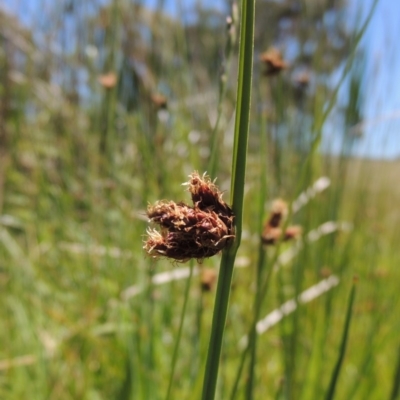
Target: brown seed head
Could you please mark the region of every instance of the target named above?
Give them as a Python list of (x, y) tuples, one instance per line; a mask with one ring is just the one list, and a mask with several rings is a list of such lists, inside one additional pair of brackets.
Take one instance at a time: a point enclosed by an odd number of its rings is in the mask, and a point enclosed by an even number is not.
[(148, 230), (148, 237), (145, 243), (144, 248), (148, 254), (154, 257), (164, 256), (179, 261), (186, 261), (192, 258), (201, 259), (213, 256), (229, 244), (234, 236), (233, 221), (233, 213), (229, 206), (222, 201), (222, 196), (215, 185), (206, 176), (200, 177), (197, 173), (193, 173), (188, 184), (194, 205), (192, 208), (184, 203), (176, 203), (172, 201), (160, 201), (148, 207), (147, 213), (150, 221), (160, 225), (161, 231), (153, 230)]
[(217, 278), (217, 273), (215, 269), (209, 268), (203, 268), (201, 271), (201, 285), (202, 291), (211, 291), (214, 286), (215, 283)]
[(206, 209), (209, 208), (213, 209), (222, 203), (226, 204), (222, 200), (222, 195), (216, 186), (210, 179), (207, 175), (200, 176), (196, 170), (194, 173), (189, 176), (190, 178), (189, 182), (187, 183), (189, 192), (191, 193), (192, 200), (195, 205), (202, 209)]
[(117, 82), (117, 75), (113, 72), (109, 72), (109, 73), (99, 76), (98, 80), (99, 82), (104, 88), (109, 89), (114, 88)]
[(298, 225), (293, 225), (295, 226), (290, 226), (286, 229), (285, 234), (284, 240), (289, 240), (296, 239), (300, 237), (302, 233), (302, 227)]
[(208, 211), (214, 210), (231, 231), (233, 228), (233, 213), (230, 207), (222, 200), (222, 194), (214, 183), (210, 179), (207, 175), (200, 176), (196, 170), (194, 173), (189, 176), (190, 178), (189, 182), (187, 183), (189, 192), (191, 193), (192, 200), (195, 206), (203, 210)]
[(154, 93), (151, 97), (151, 100), (152, 102), (157, 108), (162, 109), (166, 109), (167, 107), (167, 98), (164, 96), (158, 93)]
[(277, 228), (266, 225), (262, 234), (262, 242), (267, 245), (272, 245), (278, 242), (282, 235), (282, 231), (281, 228)]
[(288, 226), (284, 233), (282, 231), (281, 225), (288, 212), (288, 208), (287, 203), (280, 199), (276, 199), (272, 204), (270, 216), (265, 224), (261, 237), (262, 242), (267, 245), (274, 245), (280, 240), (286, 241), (296, 239), (300, 236), (302, 232), (302, 228), (299, 226)]
[(282, 221), (287, 215), (288, 211), (288, 207), (286, 202), (285, 202), (281, 199), (277, 199), (272, 203), (271, 212), (268, 222), (268, 225), (272, 227), (279, 227)]
[(279, 74), (280, 72), (288, 67), (287, 63), (283, 60), (281, 52), (277, 48), (272, 48), (267, 51), (261, 54), (260, 59), (264, 64), (266, 68), (264, 72), (265, 76), (271, 76)]
[(310, 81), (310, 74), (307, 72), (303, 72), (296, 76), (295, 80), (296, 86), (297, 84), (299, 88), (304, 89), (309, 85)]
[(297, 239), (301, 235), (302, 229), (300, 226), (289, 226), (286, 230), (284, 234), (282, 234), (282, 228), (276, 228), (266, 225), (261, 238), (263, 243), (267, 245), (272, 245), (276, 244), (280, 240), (287, 241)]
[(320, 269), (319, 273), (322, 278), (327, 278), (332, 275), (332, 271), (329, 267), (325, 266)]

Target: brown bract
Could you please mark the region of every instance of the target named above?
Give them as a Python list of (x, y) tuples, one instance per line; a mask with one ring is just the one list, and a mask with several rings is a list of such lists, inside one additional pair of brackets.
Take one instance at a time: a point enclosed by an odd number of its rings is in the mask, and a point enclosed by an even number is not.
[(232, 210), (222, 199), (222, 194), (206, 175), (200, 176), (197, 172), (193, 172), (188, 183), (188, 189), (192, 196), (193, 207), (182, 202), (178, 203), (171, 201), (161, 201), (149, 206), (147, 212), (149, 219), (160, 227), (160, 231), (153, 229), (148, 230), (148, 235), (144, 248), (151, 257), (166, 257), (183, 262), (193, 258), (200, 260), (215, 255), (230, 243), (234, 237), (234, 218)]

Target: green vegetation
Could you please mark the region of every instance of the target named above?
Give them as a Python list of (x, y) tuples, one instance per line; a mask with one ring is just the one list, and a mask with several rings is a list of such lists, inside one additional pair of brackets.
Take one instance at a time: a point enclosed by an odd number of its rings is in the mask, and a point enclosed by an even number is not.
[[(215, 399), (399, 399), (399, 253), (397, 247), (400, 191), (396, 185), (400, 170), (400, 162), (353, 159), (350, 154), (356, 139), (351, 128), (361, 120), (362, 59), (357, 49), (369, 17), (351, 31), (344, 27), (342, 2), (318, 1), (291, 2), (256, 1), (253, 73), (248, 143), (236, 139), (246, 130), (247, 120), (235, 126), (236, 94), (250, 94), (248, 74), (237, 82), (239, 58), (240, 10), (233, 9), (226, 28), (226, 16), (198, 6), (195, 20), (184, 25), (164, 13), (162, 0), (154, 13), (136, 2), (114, 0), (105, 7), (102, 2), (73, 2), (44, 9), (31, 30), (0, 10), (0, 333), (0, 399), (111, 400), (199, 399), (215, 391)], [(183, 194), (181, 185), (194, 170), (209, 173), (239, 216), (243, 205), (240, 245), (199, 263), (195, 260), (182, 264), (147, 257), (142, 247), (148, 225), (146, 207), (161, 198), (188, 202), (189, 193)], [(272, 247), (262, 243), (273, 199), (282, 198), (290, 205), (287, 217), (280, 225), (282, 232), (294, 225), (302, 226), (301, 238), (285, 241), (278, 238)], [(343, 153), (338, 156), (324, 154), (320, 148), (325, 126), (335, 122), (343, 140)], [(220, 323), (212, 317), (216, 299), (225, 298)], [(328, 119), (335, 106), (343, 112), (344, 125)], [(204, 271), (218, 271), (221, 262), (220, 282), (206, 281)], [(349, 91), (348, 104), (339, 106), (338, 91)], [(211, 329), (218, 330), (215, 350), (209, 352)], [(266, 61), (273, 53), (283, 69), (277, 71)], [(282, 48), (282, 60), (277, 52), (265, 53), (271, 46)], [(287, 45), (296, 40), (295, 53)]]

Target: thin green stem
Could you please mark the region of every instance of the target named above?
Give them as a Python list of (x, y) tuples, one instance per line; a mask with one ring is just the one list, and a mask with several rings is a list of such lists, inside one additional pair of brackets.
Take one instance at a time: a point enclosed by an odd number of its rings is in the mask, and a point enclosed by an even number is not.
[(193, 262), (191, 262), (190, 269), (190, 273), (186, 285), (184, 297), (184, 301), (180, 318), (180, 322), (177, 336), (176, 340), (172, 359), (171, 364), (170, 376), (166, 398), (168, 400), (171, 398), (172, 388), (173, 383), (176, 364), (177, 359), (180, 345), (180, 338), (181, 340), (183, 326), (189, 297), (190, 287), (193, 274)]
[(239, 386), (240, 379), (243, 371), (246, 359), (250, 349), (250, 343), (248, 342), (245, 348), (242, 352), (240, 361), (238, 369), (236, 374), (235, 379), (229, 399), (233, 400), (237, 397), (236, 396)]
[(399, 346), (397, 358), (397, 363), (394, 376), (390, 400), (395, 400), (399, 398), (400, 392), (400, 348)]
[[(257, 328), (256, 330), (257, 323), (253, 323), (251, 329), (250, 333), (248, 337), (249, 342), (250, 358), (245, 398), (249, 400), (253, 399), (253, 393), (255, 377), (255, 368), (257, 356)], [(261, 303), (261, 297), (262, 295), (261, 290), (263, 279), (263, 268), (265, 263), (265, 259), (266, 253), (264, 247), (261, 242), (259, 246), (259, 251), (257, 267), (256, 284), (256, 291), (254, 299), (253, 310), (253, 317), (254, 321), (258, 321), (260, 315)]]
[(215, 395), (223, 337), (229, 299), (234, 264), (236, 253), (241, 241), (245, 175), (246, 165), (249, 123), (251, 92), (253, 55), (254, 21), (254, 12), (255, 0), (243, 0), (242, 4), (238, 84), (234, 142), (234, 146), (232, 166), (231, 194), (232, 206), (235, 217), (235, 239), (232, 245), (223, 252), (222, 256), (213, 317), (211, 334), (203, 384), (202, 400), (213, 400)]
[(232, 52), (235, 45), (235, 26), (237, 22), (233, 11), (231, 24), (228, 26), (227, 39), (225, 51), (225, 60), (223, 66), (222, 65), (223, 70), (220, 76), (219, 87), (219, 95), (217, 109), (217, 117), (211, 136), (210, 157), (207, 170), (211, 178), (215, 178), (218, 168), (218, 146), (220, 143), (221, 134), (220, 133), (220, 126), (222, 115), (222, 111), (223, 101), (225, 98), (227, 86), (228, 76), (230, 68)]
[[(253, 318), (247, 337), (249, 338), (246, 348), (243, 350), (242, 355), (235, 379), (234, 385), (229, 398), (233, 400), (236, 396), (239, 385), (239, 383), (246, 359), (249, 354), (252, 354), (250, 350), (253, 345), (251, 337), (253, 331), (256, 335), (256, 325), (261, 311), (261, 307), (264, 300), (267, 295), (271, 278), (272, 272), (274, 272), (273, 268), (276, 264), (280, 253), (280, 249), (281, 241), (277, 242), (274, 253), (268, 263), (271, 267), (266, 272), (262, 278), (261, 282), (257, 290), (258, 292), (254, 306), (253, 304), (254, 309)], [(263, 254), (260, 254), (259, 261), (260, 265), (264, 263), (265, 251), (265, 249)]]
[(145, 381), (144, 390), (146, 397), (151, 398), (154, 394), (154, 382), (152, 378), (153, 371), (155, 370), (155, 359), (154, 355), (155, 339), (155, 306), (154, 297), (152, 294), (154, 288), (152, 280), (154, 273), (154, 268), (149, 264), (148, 273), (148, 283), (147, 298), (150, 300), (147, 302), (146, 313), (146, 326), (148, 334), (145, 350), (144, 357), (145, 372), (144, 377)]
[(350, 294), (343, 333), (342, 335), (342, 339), (339, 351), (339, 355), (331, 377), (331, 381), (327, 393), (326, 400), (332, 400), (334, 397), (336, 386), (343, 361), (347, 345), (350, 326), (352, 315), (353, 307), (356, 291), (356, 284), (358, 280), (354, 279), (352, 288)]
[(228, 250), (223, 253), (221, 261), (221, 266), (219, 276), (215, 303), (212, 323), (212, 327), (203, 384), (203, 389), (202, 400), (210, 400), (214, 399), (218, 374), (223, 335), (224, 331), (230, 292), (230, 288), (233, 272), (233, 267), (236, 253)]
[[(256, 291), (253, 304), (253, 323), (250, 330), (249, 339), (250, 360), (248, 374), (246, 392), (246, 399), (252, 399), (253, 395), (255, 376), (255, 369), (257, 357), (257, 334), (256, 325), (260, 315), (262, 301), (261, 300), (262, 295), (261, 290), (264, 277), (268, 279), (265, 269), (266, 253), (266, 249), (261, 241), (261, 237), (264, 223), (264, 211), (267, 194), (267, 158), (265, 157), (267, 146), (267, 138), (266, 121), (262, 112), (260, 124), (261, 128), (260, 141), (259, 165), (260, 167), (258, 214), (258, 219), (257, 230), (260, 236), (256, 273), (255, 279), (256, 287)], [(259, 101), (261, 101), (261, 94), (258, 93), (259, 97)]]
[(236, 231), (236, 238), (235, 242), (237, 247), (239, 246), (241, 237), (244, 194), (245, 173), (246, 169), (247, 150), (251, 95), (254, 33), (254, 7), (255, 0), (243, 0), (242, 5), (239, 63), (239, 71), (236, 112), (234, 142), (233, 158), (232, 163), (231, 196), (233, 211), (235, 215)]

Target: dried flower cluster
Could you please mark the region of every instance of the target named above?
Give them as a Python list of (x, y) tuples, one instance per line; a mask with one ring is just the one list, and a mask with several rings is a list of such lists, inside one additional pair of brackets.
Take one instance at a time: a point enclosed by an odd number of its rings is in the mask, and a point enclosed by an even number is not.
[(171, 201), (160, 201), (148, 207), (147, 214), (151, 222), (157, 223), (161, 230), (149, 229), (147, 238), (144, 247), (148, 254), (154, 257), (166, 257), (183, 262), (193, 258), (200, 260), (215, 255), (230, 243), (234, 237), (234, 216), (232, 210), (222, 199), (222, 194), (206, 175), (200, 176), (196, 171), (191, 176), (187, 185), (192, 198), (193, 206), (189, 206), (182, 202), (178, 203)]
[(264, 229), (262, 235), (262, 242), (267, 245), (272, 245), (276, 244), (280, 240), (285, 241), (298, 238), (301, 234), (302, 230), (300, 226), (288, 226), (284, 233), (280, 226), (282, 222), (287, 215), (288, 211), (287, 204), (282, 200), (278, 199), (273, 202), (269, 218), (265, 224)]

